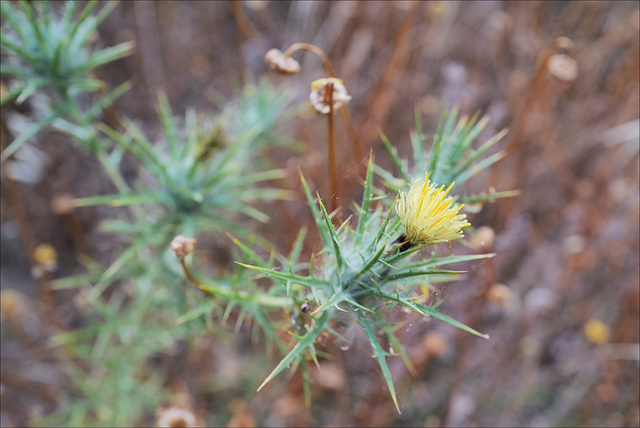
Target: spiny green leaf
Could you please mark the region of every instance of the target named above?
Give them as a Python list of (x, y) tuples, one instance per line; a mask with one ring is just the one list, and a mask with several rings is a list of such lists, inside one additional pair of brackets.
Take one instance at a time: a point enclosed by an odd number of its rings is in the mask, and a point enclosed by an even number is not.
[(326, 328), (332, 315), (332, 311), (326, 311), (317, 319), (315, 324), (311, 329), (308, 334), (298, 341), (291, 351), (284, 357), (262, 383), (256, 391), (259, 391), (270, 381), (276, 376), (286, 367), (295, 360), (300, 360), (304, 358), (304, 351), (309, 347), (313, 345), (316, 339)]
[(355, 245), (358, 246), (361, 240), (364, 235), (364, 227), (367, 221), (369, 214), (369, 210), (371, 203), (371, 187), (373, 174), (372, 159), (372, 150), (370, 153), (363, 194), (362, 203), (359, 210), (359, 214), (356, 237), (356, 241)]
[(478, 162), (464, 172), (457, 176), (457, 184), (461, 184), (471, 177), (472, 177), (488, 167), (506, 156), (506, 152), (498, 152)]
[(346, 284), (346, 289), (350, 289), (352, 284), (362, 276), (369, 272), (380, 260), (386, 248), (386, 243), (381, 246), (381, 247), (377, 252), (372, 255), (369, 259), (364, 262), (362, 266), (352, 277), (351, 282)]
[(304, 285), (310, 287), (328, 287), (328, 282), (319, 278), (311, 277), (306, 277), (290, 273), (276, 271), (276, 270), (259, 267), (236, 262), (238, 264), (242, 266), (262, 273), (271, 277), (286, 281), (290, 281)]
[(19, 148), (36, 135), (41, 131), (51, 125), (58, 115), (53, 114), (30, 126), (26, 131), (21, 134), (4, 150), (0, 156), (0, 163), (4, 162), (16, 152)]
[(333, 254), (336, 260), (338, 271), (341, 271), (344, 264), (344, 260), (341, 253), (340, 248), (339, 240), (330, 218), (323, 204), (319, 195), (317, 195), (318, 203), (321, 209), (322, 216), (328, 231), (329, 231), (331, 245), (333, 249)]
[(443, 274), (453, 274), (464, 273), (465, 271), (440, 270), (421, 270), (419, 271), (401, 271), (389, 276), (386, 280), (390, 282), (391, 281), (399, 280), (400, 279), (413, 277), (426, 275)]
[(495, 256), (495, 253), (489, 253), (485, 254), (481, 254), (465, 255), (455, 256), (455, 255), (439, 258), (432, 257), (430, 259), (412, 263), (405, 266), (406, 269), (424, 268), (431, 267), (441, 266), (458, 263), (491, 258)]
[(329, 231), (326, 227), (325, 223), (321, 214), (317, 207), (316, 201), (314, 199), (310, 191), (307, 183), (301, 171), (299, 171), (300, 177), (307, 199), (309, 205), (311, 210), (318, 230), (325, 247), (330, 247), (332, 244), (331, 239), (329, 235)]
[(411, 179), (408, 170), (406, 166), (400, 159), (396, 149), (392, 146), (386, 135), (380, 132), (380, 136), (384, 144), (391, 156), (398, 170), (401, 174), (406, 183), (410, 183)]
[(489, 334), (483, 334), (450, 317), (432, 308), (427, 306), (419, 305), (420, 309), (428, 315), (439, 320), (447, 323), (453, 326), (462, 330), (483, 338), (489, 339)]
[(359, 313), (359, 322), (363, 328), (369, 340), (373, 350), (374, 356), (378, 362), (390, 394), (399, 415), (400, 411), (394, 386), (390, 371), (386, 361), (386, 353), (383, 349), (375, 333), (374, 324), (369, 321), (362, 313)]

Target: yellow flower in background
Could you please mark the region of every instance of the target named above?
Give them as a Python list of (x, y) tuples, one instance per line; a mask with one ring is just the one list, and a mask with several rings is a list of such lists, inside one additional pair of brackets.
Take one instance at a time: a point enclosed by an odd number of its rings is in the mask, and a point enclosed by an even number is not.
[(590, 342), (598, 344), (604, 343), (608, 341), (610, 335), (609, 328), (600, 320), (596, 318), (592, 318), (587, 321), (584, 327), (584, 331), (585, 335)]
[(465, 214), (457, 214), (463, 205), (454, 205), (452, 196), (446, 196), (454, 184), (453, 182), (445, 192), (444, 185), (439, 188), (434, 187), (428, 180), (428, 174), (425, 174), (425, 180), (414, 180), (407, 194), (401, 191), (396, 207), (396, 211), (404, 225), (406, 238), (413, 245), (443, 243), (463, 237), (462, 228), (470, 225)]
[(45, 265), (54, 265), (57, 263), (57, 259), (58, 255), (54, 247), (46, 242), (42, 244), (38, 245), (34, 251), (33, 257), (38, 264)]

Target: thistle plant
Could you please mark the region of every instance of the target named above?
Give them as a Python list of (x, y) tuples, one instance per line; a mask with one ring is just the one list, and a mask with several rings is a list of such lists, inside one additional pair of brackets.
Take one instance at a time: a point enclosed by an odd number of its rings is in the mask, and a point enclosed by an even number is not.
[[(131, 86), (126, 82), (111, 92), (95, 75), (96, 67), (127, 55), (133, 46), (130, 42), (106, 49), (91, 49), (93, 32), (116, 5), (110, 2), (94, 17), (95, 1), (79, 10), (73, 1), (59, 7), (50, 3), (2, 2), (0, 10), (6, 21), (0, 41), (8, 62), (0, 71), (11, 79), (9, 93), (1, 101), (20, 103), (37, 93), (46, 96), (45, 112), (1, 154), (4, 162), (39, 132), (50, 127), (69, 136), (72, 142), (94, 154), (116, 189), (114, 193), (73, 200), (73, 208), (105, 205), (116, 208), (116, 219), (101, 222), (101, 229), (123, 245), (108, 266), (85, 258), (89, 273), (56, 281), (57, 288), (76, 288), (81, 303), (83, 327), (55, 335), (50, 343), (74, 356), (64, 368), (73, 382), (74, 399), (63, 399), (63, 411), (42, 425), (62, 423), (120, 425), (133, 424), (163, 399), (161, 376), (149, 367), (148, 360), (180, 341), (188, 342), (201, 335), (217, 333), (230, 320), (238, 330), (251, 323), (254, 337), (263, 335), (270, 355), (275, 350), (283, 356), (259, 386), (258, 391), (287, 368), (301, 367), (306, 404), (311, 403), (310, 359), (318, 365), (322, 350), (317, 338), (328, 335), (347, 343), (341, 329), (356, 323), (367, 338), (396, 408), (401, 411), (387, 359), (398, 355), (411, 371), (412, 365), (395, 333), (400, 324), (391, 315), (395, 308), (436, 319), (484, 339), (489, 337), (443, 313), (437, 305), (427, 305), (425, 295), (438, 282), (456, 280), (463, 272), (454, 265), (489, 258), (494, 254), (456, 255), (452, 242), (464, 238), (465, 228), (470, 228), (463, 204), (510, 196), (514, 192), (486, 193), (466, 197), (455, 194), (456, 187), (504, 156), (500, 153), (483, 156), (505, 133), (501, 132), (473, 151), (472, 147), (488, 119), (458, 118), (456, 109), (445, 112), (428, 153), (418, 111), (413, 139), (413, 165), (402, 159), (386, 137), (382, 137), (398, 170), (396, 174), (376, 166), (370, 154), (361, 202), (354, 205), (350, 218), (338, 221), (335, 197), (326, 205), (300, 172), (302, 186), (322, 247), (307, 260), (303, 256), (306, 228), (299, 231), (289, 255), (281, 255), (265, 237), (255, 235), (253, 225), (271, 222), (269, 202), (293, 197), (274, 182), (288, 174), (264, 161), (263, 150), (280, 139), (274, 129), (288, 114), (289, 94), (266, 83), (248, 86), (218, 114), (187, 111), (183, 117), (174, 116), (167, 96), (161, 92), (157, 106), (159, 137), (132, 120), (120, 117), (118, 123), (101, 123), (102, 111)], [(312, 83), (309, 100), (315, 111), (328, 117), (328, 160), (332, 192), (337, 193), (335, 113), (342, 113), (357, 158), (361, 152), (347, 107), (350, 97), (343, 81), (335, 76), (325, 52), (312, 45), (297, 42), (284, 52), (272, 50), (265, 56), (271, 70), (285, 74), (297, 74), (301, 67), (290, 55), (303, 48), (321, 57), (327, 76)], [(197, 239), (201, 236), (228, 237), (240, 255), (230, 268), (199, 270)], [(139, 164), (139, 178), (126, 181), (120, 171), (125, 155)], [(88, 105), (79, 95), (96, 91)], [(450, 246), (447, 255), (439, 254), (437, 244)], [(381, 178), (386, 189), (375, 184), (376, 175)], [(281, 338), (284, 331), (289, 332), (289, 344)], [(130, 402), (130, 390), (141, 392)], [(181, 288), (185, 279), (195, 287)]]
[[(342, 327), (351, 322), (360, 325), (369, 341), (396, 408), (400, 411), (387, 357), (400, 356), (411, 371), (411, 363), (394, 333), (399, 325), (385, 315), (396, 306), (443, 322), (483, 338), (489, 337), (439, 311), (437, 307), (424, 304), (425, 297), (414, 293), (418, 285), (429, 291), (433, 283), (458, 279), (462, 271), (447, 269), (450, 265), (493, 257), (493, 254), (438, 256), (436, 248), (432, 246), (430, 257), (419, 259), (418, 254), (433, 245), (446, 243), (463, 238), (463, 228), (470, 226), (465, 214), (460, 212), (464, 205), (448, 194), (456, 185), (455, 180), (462, 182), (501, 158), (502, 152), (482, 159), (482, 155), (504, 135), (505, 130), (493, 137), (474, 152), (469, 153), (469, 149), (486, 124), (488, 119), (463, 118), (455, 125), (458, 111), (454, 109), (451, 113), (445, 112), (428, 157), (424, 156), (422, 127), (416, 111), (417, 131), (413, 139), (415, 165), (410, 169), (383, 135), (383, 140), (401, 174), (401, 180), (374, 164), (370, 155), (361, 205), (355, 205), (354, 218), (349, 218), (337, 227), (319, 195), (314, 196), (302, 174), (301, 180), (323, 247), (306, 263), (300, 260), (300, 246), (305, 233), (300, 233), (288, 260), (278, 263), (278, 256), (263, 261), (251, 247), (233, 239), (252, 263), (238, 262), (243, 267), (272, 279), (274, 287), (269, 288), (269, 301), (286, 312), (294, 314), (289, 325), (291, 338), (286, 354), (261, 384), (258, 391), (286, 368), (301, 368), (306, 402), (310, 403), (309, 357), (318, 365), (317, 341), (320, 336), (328, 334), (343, 342), (348, 342), (340, 333)], [(348, 93), (335, 86), (343, 83), (331, 77), (314, 82), (310, 99), (315, 110), (326, 104), (325, 112), (332, 116), (334, 104), (348, 101)], [(179, 255), (186, 277), (214, 299), (227, 301), (230, 306), (239, 305), (248, 307), (246, 299), (239, 299), (240, 291), (234, 296), (196, 280), (184, 261)], [(266, 59), (272, 69), (288, 75), (300, 70), (285, 54), (271, 50)], [(373, 182), (374, 170), (386, 181), (385, 185), (396, 192), (396, 200), (390, 200), (384, 191), (375, 187)], [(511, 196), (513, 192), (475, 196), (475, 200), (485, 201), (492, 198)], [(255, 297), (251, 302), (253, 309), (266, 303)], [(320, 268), (315, 268), (315, 257), (321, 258)]]
[[(464, 215), (457, 215), (459, 208), (453, 208), (451, 199), (424, 183), (415, 183), (409, 194), (400, 196), (401, 216), (393, 216), (393, 208), (382, 203), (372, 210), (375, 201), (383, 202), (382, 192), (376, 190), (372, 185), (373, 167), (370, 159), (362, 202), (356, 209), (355, 228), (347, 220), (336, 229), (321, 199), (314, 198), (305, 180), (301, 177), (307, 198), (324, 247), (319, 253), (322, 257), (322, 265), (318, 272), (313, 269), (314, 263), (310, 260), (307, 275), (290, 268), (288, 272), (275, 267), (241, 264), (246, 267), (270, 278), (297, 301), (302, 296), (311, 296), (315, 308), (310, 314), (313, 320), (304, 330), (292, 335), (291, 349), (265, 380), (259, 389), (287, 367), (300, 365), (307, 383), (307, 353), (317, 362), (316, 340), (324, 331), (345, 342), (335, 325), (345, 323), (338, 315), (345, 311), (361, 326), (370, 342), (394, 403), (399, 412), (398, 403), (386, 358), (399, 355), (411, 370), (411, 364), (394, 335), (396, 323), (385, 321), (384, 314), (396, 305), (426, 316), (438, 319), (481, 337), (487, 337), (440, 312), (435, 308), (416, 302), (418, 296), (411, 295), (417, 281), (424, 282), (425, 276), (431, 282), (454, 279), (461, 271), (440, 268), (447, 265), (490, 257), (492, 254), (438, 257), (434, 249), (429, 259), (411, 262), (412, 256), (429, 245), (448, 241), (462, 237), (461, 228), (467, 226)], [(384, 348), (377, 334), (378, 330), (382, 332), (394, 350)], [(305, 391), (309, 400), (309, 386), (306, 382)], [(253, 258), (257, 257), (255, 253), (247, 252)]]

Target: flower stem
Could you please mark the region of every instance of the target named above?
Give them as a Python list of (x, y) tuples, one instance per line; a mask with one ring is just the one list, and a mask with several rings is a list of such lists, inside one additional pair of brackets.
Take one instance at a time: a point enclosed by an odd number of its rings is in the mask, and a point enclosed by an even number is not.
[(328, 152), (331, 184), (331, 192), (332, 196), (331, 201), (331, 208), (333, 212), (338, 206), (338, 184), (336, 160), (335, 145), (335, 120), (333, 106), (333, 83), (329, 82), (326, 87), (328, 94), (329, 113), (328, 117), (329, 147), (329, 154)]
[(296, 51), (302, 49), (309, 51), (315, 54), (321, 58), (323, 62), (324, 67), (327, 73), (328, 77), (334, 77), (335, 75), (331, 65), (328, 57), (324, 51), (316, 46), (311, 44), (305, 43), (295, 43), (288, 48), (284, 53), (285, 58), (289, 57)]

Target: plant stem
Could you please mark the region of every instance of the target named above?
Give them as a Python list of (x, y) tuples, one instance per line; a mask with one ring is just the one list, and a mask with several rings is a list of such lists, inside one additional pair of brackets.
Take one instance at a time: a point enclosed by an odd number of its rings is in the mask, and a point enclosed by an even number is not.
[(327, 73), (328, 77), (334, 77), (335, 75), (331, 65), (328, 57), (324, 51), (316, 46), (311, 44), (305, 43), (295, 43), (288, 48), (284, 53), (285, 58), (289, 57), (296, 51), (302, 49), (309, 51), (315, 54), (321, 58), (323, 62), (324, 67)]
[[(16, 182), (6, 175), (6, 171), (3, 167), (2, 174), (9, 197), (9, 202), (12, 209), (12, 213), (20, 231), (21, 239), (29, 260), (32, 271), (36, 268), (38, 264), (34, 256), (37, 245), (37, 240), (30, 223), (24, 203), (21, 192)], [(36, 280), (44, 306), (51, 316), (53, 316), (54, 301), (49, 279), (49, 273), (43, 272)], [(7, 140), (13, 139), (5, 125), (4, 120), (0, 120), (0, 144), (4, 152), (8, 145)]]
[(189, 270), (183, 258), (180, 258), (181, 266), (186, 277), (190, 282), (198, 288), (212, 297), (221, 297), (228, 300), (239, 300), (252, 301), (262, 306), (280, 308), (289, 308), (294, 304), (294, 300), (288, 297), (279, 297), (260, 294), (253, 294), (241, 291), (231, 291), (225, 290), (209, 285), (204, 285), (193, 276)]
[(338, 206), (338, 182), (336, 161), (335, 142), (335, 120), (333, 106), (333, 83), (329, 82), (326, 87), (326, 91), (328, 91), (328, 101), (330, 109), (328, 117), (329, 149), (328, 158), (329, 156), (329, 161), (331, 185), (331, 208), (334, 212)]
[[(314, 45), (306, 43), (294, 43), (283, 53), (286, 58), (290, 57), (295, 51), (302, 49), (310, 51), (320, 57), (322, 61), (326, 72), (329, 78), (334, 77), (335, 73), (332, 67), (328, 57), (324, 51), (318, 47)], [(355, 157), (360, 161), (364, 156), (364, 152), (354, 126), (352, 118), (347, 107), (342, 107), (340, 112), (346, 125), (351, 142)], [(332, 113), (330, 113), (330, 121), (334, 119), (331, 118)]]

